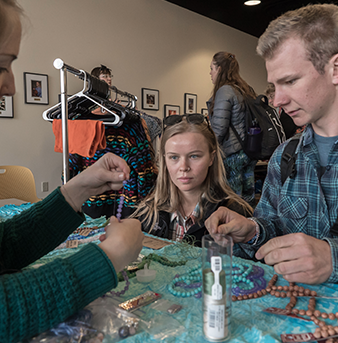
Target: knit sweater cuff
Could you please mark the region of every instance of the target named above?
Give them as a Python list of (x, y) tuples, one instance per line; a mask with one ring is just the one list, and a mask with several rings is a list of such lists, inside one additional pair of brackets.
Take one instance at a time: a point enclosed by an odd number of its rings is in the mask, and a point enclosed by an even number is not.
[(82, 291), (82, 297), (84, 304), (84, 306), (117, 286), (118, 282), (118, 278), (113, 265), (103, 250), (93, 243), (90, 243), (75, 254), (67, 258), (69, 262), (73, 267)]
[(43, 204), (44, 217), (47, 218), (51, 222), (57, 222), (59, 227), (64, 227), (67, 229), (70, 227), (76, 227), (82, 223), (85, 219), (84, 213), (75, 212), (74, 210), (68, 203), (63, 196), (61, 192), (60, 187), (59, 187), (44, 199)]

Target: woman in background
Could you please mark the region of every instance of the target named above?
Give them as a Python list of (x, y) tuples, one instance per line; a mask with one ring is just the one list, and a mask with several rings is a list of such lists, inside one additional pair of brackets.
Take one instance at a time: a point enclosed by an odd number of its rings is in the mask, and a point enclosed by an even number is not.
[(226, 52), (219, 52), (214, 55), (210, 65), (210, 70), (211, 80), (214, 85), (211, 97), (207, 103), (208, 110), (211, 126), (216, 135), (225, 157), (223, 161), (225, 167), (227, 179), (230, 186), (233, 190), (252, 206), (255, 206), (254, 171), (257, 161), (249, 158), (244, 152), (240, 143), (229, 124), (233, 125), (243, 140), (245, 136), (245, 127), (246, 109), (244, 101), (244, 97), (256, 97), (254, 90), (241, 77), (239, 73), (239, 65), (234, 54)]

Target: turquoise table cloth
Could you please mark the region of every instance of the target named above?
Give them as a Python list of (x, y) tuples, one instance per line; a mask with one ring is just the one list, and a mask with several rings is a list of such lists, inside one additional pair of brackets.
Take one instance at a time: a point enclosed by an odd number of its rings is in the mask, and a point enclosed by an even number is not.
[[(166, 257), (171, 261), (187, 260), (185, 265), (174, 267), (168, 267), (152, 260), (149, 269), (155, 269), (157, 273), (155, 280), (149, 283), (139, 283), (135, 277), (130, 279), (129, 289), (121, 297), (113, 296), (115, 303), (120, 303), (139, 295), (147, 291), (151, 291), (161, 294), (162, 298), (172, 303), (181, 305), (182, 309), (178, 313), (170, 314), (156, 310), (152, 304), (148, 305), (135, 312), (144, 321), (155, 321), (153, 327), (148, 330), (141, 330), (135, 335), (126, 338), (122, 341), (126, 343), (135, 342), (209, 342), (203, 337), (202, 320), (202, 299), (193, 297), (183, 298), (172, 295), (168, 290), (168, 286), (177, 274), (184, 275), (201, 262), (201, 248), (191, 247), (187, 249), (180, 244), (172, 244), (156, 250), (143, 247), (141, 254), (146, 256), (151, 253)], [(281, 342), (281, 334), (314, 332), (317, 326), (311, 321), (306, 321), (296, 318), (270, 314), (262, 311), (270, 307), (285, 308), (291, 298), (277, 298), (269, 294), (260, 298), (233, 302), (231, 320), (231, 335), (230, 342), (238, 343), (247, 342)], [(82, 226), (99, 226), (90, 237), (83, 237), (77, 234), (70, 235), (69, 239), (77, 239), (79, 244), (77, 248), (66, 248), (62, 245), (29, 267), (36, 267), (40, 264), (46, 263), (57, 257), (64, 257), (77, 251), (90, 241), (99, 244), (98, 238), (102, 231), (100, 227), (106, 220), (87, 218), (87, 222)], [(338, 313), (338, 285), (326, 283), (314, 286), (303, 284), (296, 284), (306, 288), (317, 291), (318, 295), (337, 298), (316, 298), (316, 309), (322, 312), (333, 313)], [(274, 273), (273, 268), (264, 264), (233, 257), (233, 262), (239, 263), (243, 262), (261, 267), (264, 271), (264, 278), (268, 284)], [(9, 205), (0, 208), (0, 220), (5, 220), (28, 207)], [(307, 310), (309, 297), (298, 297), (295, 308)], [(167, 317), (171, 330), (163, 325), (162, 333), (168, 333), (167, 337), (158, 333)], [(122, 281), (114, 291), (118, 292), (125, 288), (126, 283)], [(279, 276), (277, 284), (283, 286), (289, 283)], [(326, 324), (338, 325), (337, 319), (333, 320), (325, 319)], [(106, 339), (102, 342), (113, 342), (118, 341)], [(156, 329), (156, 319), (160, 324)]]

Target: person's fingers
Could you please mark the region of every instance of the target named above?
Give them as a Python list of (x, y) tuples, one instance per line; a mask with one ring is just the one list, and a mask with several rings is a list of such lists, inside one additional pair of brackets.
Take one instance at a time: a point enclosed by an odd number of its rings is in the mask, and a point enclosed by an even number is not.
[(273, 238), (261, 247), (260, 247), (255, 256), (259, 260), (260, 260), (264, 258), (269, 254), (273, 254), (270, 256), (271, 261), (277, 262), (282, 260), (282, 256), (283, 252), (278, 249), (286, 248), (292, 246), (295, 242), (295, 238), (293, 234), (288, 234), (290, 235), (281, 236)]
[(128, 165), (125, 160), (118, 156), (112, 153), (108, 153), (104, 155), (106, 157), (106, 161), (108, 165), (108, 166), (107, 170), (114, 171), (120, 171), (125, 174), (128, 179), (129, 177), (130, 169)]
[(100, 242), (103, 242), (106, 238), (106, 234), (102, 234), (99, 238)]
[(224, 218), (226, 214), (226, 209), (224, 208), (219, 208), (205, 221), (205, 225), (210, 234), (215, 234), (220, 232), (220, 228), (221, 224), (225, 222)]

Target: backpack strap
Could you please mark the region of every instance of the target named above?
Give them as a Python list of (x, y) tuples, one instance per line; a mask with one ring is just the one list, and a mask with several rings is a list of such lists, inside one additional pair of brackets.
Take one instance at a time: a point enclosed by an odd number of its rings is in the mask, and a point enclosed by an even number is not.
[(281, 181), (283, 186), (285, 182), (288, 177), (294, 178), (295, 177), (297, 172), (295, 168), (295, 164), (297, 157), (295, 153), (297, 147), (299, 143), (300, 138), (299, 135), (294, 136), (285, 147), (282, 154), (281, 163)]
[(232, 129), (238, 140), (243, 150), (245, 151), (245, 147), (244, 142), (241, 138), (238, 132), (230, 120), (230, 125), (229, 125), (231, 129)]

